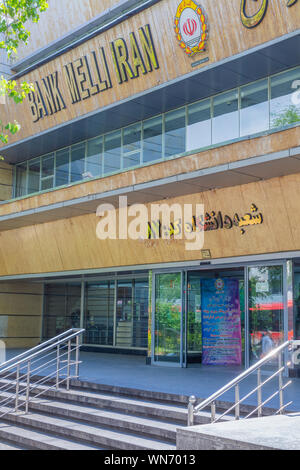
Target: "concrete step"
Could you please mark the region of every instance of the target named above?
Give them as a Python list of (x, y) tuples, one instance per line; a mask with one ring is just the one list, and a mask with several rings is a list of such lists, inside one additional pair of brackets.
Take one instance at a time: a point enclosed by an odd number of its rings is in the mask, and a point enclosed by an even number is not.
[[(35, 387), (34, 391), (31, 395), (32, 399), (35, 394), (42, 394), (41, 397), (57, 401), (63, 402), (67, 410), (69, 404), (71, 403), (87, 407), (92, 407), (116, 413), (120, 413), (124, 416), (129, 415), (146, 418), (162, 422), (164, 421), (178, 425), (185, 425), (187, 422), (187, 407), (182, 405), (173, 405), (164, 403), (149, 401), (122, 396), (99, 393), (98, 392), (78, 389), (68, 391), (62, 388), (58, 390), (40, 385)], [(210, 411), (201, 411), (195, 418), (195, 424), (206, 424), (210, 423)], [(0, 391), (0, 395), (2, 399), (9, 398), (10, 394), (6, 393)], [(229, 421), (233, 419), (233, 415), (223, 417), (222, 421)], [(25, 383), (20, 382), (20, 391), (25, 387)]]
[(0, 451), (12, 450), (13, 451), (22, 450), (26, 450), (24, 448), (12, 443), (2, 441), (1, 443), (0, 441)]
[[(60, 438), (48, 433), (25, 428), (21, 426), (0, 423), (0, 439), (4, 444), (0, 444), (0, 448), (2, 451), (1, 445), (5, 447), (11, 447), (11, 449), (2, 449), (5, 450), (31, 450), (35, 449), (42, 450), (100, 450), (102, 449), (93, 445), (82, 444), (66, 439)], [(8, 442), (11, 444), (6, 444)]]
[[(154, 404), (156, 403), (170, 405), (174, 405), (182, 410), (187, 410), (188, 401), (189, 397), (188, 396), (169, 393), (138, 389), (124, 387), (106, 384), (102, 384), (74, 379), (73, 378), (70, 383), (72, 392), (81, 391), (79, 392), (85, 391), (89, 393), (98, 393), (103, 397), (110, 398), (111, 396), (115, 396), (119, 399), (128, 398), (140, 401), (145, 401)], [(220, 400), (216, 400), (216, 411), (221, 414), (232, 406), (231, 402)], [(240, 406), (240, 410), (241, 416), (249, 414), (255, 408), (254, 406), (242, 403)], [(272, 415), (277, 411), (270, 408), (263, 407), (263, 416), (270, 416)], [(42, 380), (42, 376), (36, 376), (31, 378), (34, 381)], [(0, 377), (0, 387), (6, 382)], [(196, 402), (199, 403), (205, 399), (199, 397)], [(54, 379), (50, 379), (49, 384), (54, 384)], [(207, 409), (208, 413), (211, 410)], [(187, 419), (184, 416), (184, 421)]]
[(74, 419), (94, 425), (105, 427), (124, 432), (129, 432), (153, 438), (169, 441), (173, 444), (176, 440), (176, 431), (177, 425), (163, 421), (146, 418), (137, 417), (137, 416), (114, 412), (107, 410), (102, 410), (92, 407), (86, 407), (81, 405), (70, 403), (48, 400), (47, 399), (41, 400), (37, 399), (30, 402), (30, 411), (37, 412), (69, 419)]
[[(22, 412), (14, 413), (7, 409), (7, 413), (2, 419), (16, 427), (30, 428), (36, 432), (49, 434), (55, 436), (61, 436), (62, 438), (71, 440), (75, 449), (78, 443), (86, 445), (89, 444), (103, 448), (121, 450), (176, 450), (176, 445), (148, 438), (135, 434), (131, 434), (118, 431), (114, 431), (100, 426), (85, 424), (78, 420), (73, 419), (69, 419), (32, 412), (26, 415)], [(0, 433), (0, 437), (6, 438)]]

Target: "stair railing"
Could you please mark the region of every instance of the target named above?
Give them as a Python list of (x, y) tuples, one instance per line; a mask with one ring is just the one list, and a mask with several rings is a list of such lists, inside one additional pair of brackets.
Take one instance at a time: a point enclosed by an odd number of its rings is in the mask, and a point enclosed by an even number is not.
[(0, 365), (0, 418), (3, 418), (6, 414), (20, 411), (24, 408), (26, 414), (28, 413), (30, 401), (44, 394), (51, 389), (58, 389), (62, 384), (66, 384), (66, 389), (69, 390), (71, 379), (79, 378), (79, 366), (81, 363), (79, 356), (80, 350), (80, 338), (85, 329), (71, 329), (11, 359)]
[[(227, 415), (234, 412), (236, 420), (249, 418), (253, 416), (257, 413), (258, 418), (262, 416), (264, 406), (277, 396), (279, 396), (279, 407), (275, 414), (283, 414), (285, 410), (292, 402), (284, 404), (284, 390), (290, 385), (291, 380), (284, 384), (284, 373), (290, 363), (284, 359), (288, 357), (288, 352), (291, 352), (295, 347), (299, 347), (299, 341), (287, 341), (275, 349), (274, 349), (262, 359), (238, 376), (202, 402), (196, 406), (197, 399), (194, 395), (189, 398), (188, 411), (188, 426), (194, 426), (194, 417), (204, 409), (210, 408), (211, 419), (211, 423), (215, 423), (219, 421)], [(221, 414), (216, 415), (216, 409), (217, 405), (216, 400), (226, 393), (232, 390), (234, 388), (235, 397), (234, 404)], [(251, 390), (244, 396), (240, 399), (240, 384), (252, 374), (257, 372), (257, 386)], [(240, 405), (247, 399), (255, 393), (257, 394), (257, 404), (252, 411), (245, 416), (241, 416)], [(271, 394), (268, 398), (263, 401), (262, 396), (262, 388), (278, 376), (278, 385), (275, 392)], [(274, 367), (274, 361), (277, 357), (278, 364), (277, 369), (262, 382), (262, 367), (271, 363)]]

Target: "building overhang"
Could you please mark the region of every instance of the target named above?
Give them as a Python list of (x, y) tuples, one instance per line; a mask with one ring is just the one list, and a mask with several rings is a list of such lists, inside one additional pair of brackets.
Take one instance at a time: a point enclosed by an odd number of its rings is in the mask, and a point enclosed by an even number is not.
[(254, 157), (243, 160), (178, 175), (114, 190), (96, 194), (91, 194), (86, 196), (32, 209), (9, 214), (0, 217), (0, 232), (38, 224), (89, 214), (96, 214), (97, 209), (100, 204), (112, 204), (115, 208), (119, 208), (119, 196), (128, 196), (128, 205), (149, 203), (175, 197), (204, 192), (210, 190), (236, 186), (256, 182), (300, 172), (300, 147)]
[(1, 153), (8, 163), (15, 164), (99, 135), (129, 125), (133, 123), (207, 97), (248, 83), (299, 65), (300, 61), (300, 30), (297, 31), (216, 63), (194, 71), (180, 78), (157, 86), (149, 90), (77, 118), (68, 122), (2, 148)]

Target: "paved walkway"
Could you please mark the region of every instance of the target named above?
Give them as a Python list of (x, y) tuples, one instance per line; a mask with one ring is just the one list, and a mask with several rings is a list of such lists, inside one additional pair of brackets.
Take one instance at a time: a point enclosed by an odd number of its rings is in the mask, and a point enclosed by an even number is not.
[[(200, 398), (206, 398), (223, 386), (242, 372), (242, 368), (228, 367), (203, 366), (191, 367), (185, 369), (163, 366), (149, 366), (145, 364), (145, 358), (133, 356), (82, 352), (81, 356), (82, 364), (80, 370), (80, 379), (103, 384), (120, 386), (189, 396), (193, 394)], [(290, 379), (293, 383), (285, 390), (285, 403), (293, 401), (292, 405), (287, 409), (300, 412), (300, 379)], [(257, 378), (255, 374), (246, 380), (241, 387), (241, 397), (257, 386)], [(273, 380), (264, 387), (263, 400), (274, 393), (278, 380)], [(222, 399), (230, 401), (234, 401), (234, 391), (224, 395)], [(256, 404), (255, 394), (244, 402), (250, 404)], [(278, 401), (276, 397), (268, 406), (278, 406)]]
[[(197, 366), (184, 369), (167, 366), (150, 366), (145, 364), (145, 357), (87, 352), (81, 352), (80, 379), (91, 382), (160, 392), (170, 393), (187, 396), (194, 395), (203, 399), (209, 396), (241, 373), (243, 369), (235, 367)], [(293, 401), (287, 410), (294, 411), (300, 411), (300, 379), (291, 379), (292, 383), (285, 391), (285, 403)], [(257, 381), (255, 373), (244, 381), (241, 387), (240, 396), (243, 396), (256, 387)], [(278, 379), (270, 381), (264, 388), (263, 400), (275, 392)], [(234, 391), (223, 395), (222, 400), (234, 401)], [(7, 359), (21, 353), (21, 350), (12, 350), (7, 352)], [(255, 393), (244, 402), (247, 404), (256, 404), (256, 398)], [(278, 407), (278, 397), (270, 402), (267, 406)]]

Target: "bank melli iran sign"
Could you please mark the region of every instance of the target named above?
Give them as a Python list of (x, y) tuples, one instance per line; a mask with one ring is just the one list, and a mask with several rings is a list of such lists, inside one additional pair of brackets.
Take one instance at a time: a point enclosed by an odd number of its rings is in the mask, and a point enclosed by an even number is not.
[[(29, 96), (30, 107), (34, 123), (66, 109), (69, 104), (74, 105), (113, 88), (115, 81), (111, 78), (115, 75), (118, 87), (129, 81), (146, 75), (160, 68), (156, 50), (150, 25), (146, 24), (134, 32), (130, 32), (126, 40), (122, 37), (110, 42), (106, 42), (105, 46), (99, 45), (84, 55), (71, 62), (64, 64), (61, 69), (43, 77), (34, 83), (34, 91)], [(178, 42), (179, 47), (190, 57), (205, 52), (209, 39), (210, 24), (209, 19), (200, 3), (192, 0), (177, 0), (174, 10), (175, 17), (172, 29)], [(249, 0), (240, 0), (240, 11), (241, 23), (247, 28), (254, 28), (262, 22), (267, 13), (269, 0), (260, 0), (258, 10), (250, 17), (248, 12)], [(288, 8), (296, 4), (299, 0), (283, 0)], [(156, 38), (158, 43), (162, 42), (161, 38)]]
[[(112, 42), (105, 48), (100, 46), (98, 50), (94, 50), (70, 63), (64, 65), (62, 71), (53, 73), (34, 83), (35, 91), (29, 94), (30, 107), (34, 122), (56, 113), (67, 108), (67, 99), (62, 92), (61, 81), (64, 81), (69, 94), (68, 98), (73, 105), (113, 88), (111, 73), (115, 72), (119, 86), (131, 79), (136, 79), (141, 75), (145, 75), (159, 68), (159, 64), (152, 35), (150, 26), (146, 25), (138, 30), (137, 34), (131, 31), (127, 43), (122, 37)], [(110, 53), (115, 71), (110, 70), (107, 58)]]

